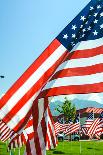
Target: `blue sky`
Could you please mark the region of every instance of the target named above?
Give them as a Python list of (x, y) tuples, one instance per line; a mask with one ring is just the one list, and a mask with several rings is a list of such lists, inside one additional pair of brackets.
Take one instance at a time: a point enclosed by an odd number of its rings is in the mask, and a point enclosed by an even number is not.
[(8, 90), (11, 86), (22, 74), (49, 44), (60, 32), (85, 6), (90, 0), (28, 0), (1, 0), (0, 3), (0, 58), (0, 75), (4, 75), (5, 77), (4, 79), (0, 79), (0, 96)]

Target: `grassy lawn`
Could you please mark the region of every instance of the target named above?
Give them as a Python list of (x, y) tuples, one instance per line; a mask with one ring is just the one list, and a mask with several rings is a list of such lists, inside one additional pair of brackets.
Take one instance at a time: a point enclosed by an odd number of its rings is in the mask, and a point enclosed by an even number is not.
[[(56, 149), (49, 151), (47, 151), (47, 155), (63, 155), (61, 154), (68, 155), (103, 155), (103, 142), (95, 141), (88, 142), (90, 141), (83, 142), (83, 141), (81, 142), (59, 142), (59, 144), (56, 148)], [(81, 148), (81, 154), (80, 151), (80, 146)]]
[[(10, 152), (7, 152), (7, 144), (5, 143), (0, 142), (0, 155), (10, 155)], [(17, 149), (13, 150), (12, 151), (12, 155), (19, 155), (19, 150)], [(20, 154), (23, 155), (24, 151), (24, 147), (20, 149)]]
[[(98, 141), (94, 141), (88, 142), (90, 141), (85, 142), (81, 141), (83, 142), (68, 142), (64, 141), (66, 142), (59, 142), (59, 144), (56, 148), (56, 149), (48, 151), (47, 150), (47, 155), (63, 155), (61, 154), (68, 155), (103, 155), (103, 142)], [(0, 141), (0, 155), (10, 155), (7, 151), (6, 143), (1, 143)], [(18, 149), (16, 149), (14, 153), (14, 149), (12, 152), (13, 152), (13, 155), (18, 155)], [(23, 155), (24, 149), (25, 148), (22, 148), (20, 149), (21, 155)], [(80, 146), (81, 148), (81, 154), (80, 151)]]

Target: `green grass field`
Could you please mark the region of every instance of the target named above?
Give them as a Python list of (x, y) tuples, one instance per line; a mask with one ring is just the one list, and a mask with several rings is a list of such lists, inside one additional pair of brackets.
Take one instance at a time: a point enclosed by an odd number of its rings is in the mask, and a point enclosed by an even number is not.
[[(66, 142), (59, 142), (59, 144), (55, 149), (48, 151), (47, 150), (47, 155), (64, 155), (62, 154), (67, 155), (103, 155), (103, 142), (97, 141), (90, 141), (92, 142), (87, 141), (83, 142), (84, 141), (80, 142), (68, 142), (64, 141)], [(1, 143), (0, 141), (0, 155), (9, 155), (6, 150), (7, 150), (6, 143)], [(14, 153), (14, 149), (12, 152), (13, 152), (13, 155), (18, 155), (18, 149), (16, 149)], [(25, 148), (22, 148), (20, 149), (21, 155), (23, 155), (24, 149)], [(81, 154), (80, 152), (81, 149)]]

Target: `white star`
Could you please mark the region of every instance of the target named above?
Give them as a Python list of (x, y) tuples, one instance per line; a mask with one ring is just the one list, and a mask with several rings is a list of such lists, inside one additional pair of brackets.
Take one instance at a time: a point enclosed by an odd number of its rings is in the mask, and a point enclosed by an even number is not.
[(88, 31), (92, 29), (91, 28), (90, 25), (87, 29)]
[(93, 10), (94, 8), (90, 6), (90, 10)]
[(97, 23), (99, 21), (95, 19), (94, 22), (95, 23)]
[(74, 34), (72, 34), (72, 38), (75, 38), (77, 36)]
[(98, 13), (94, 13), (95, 18), (96, 17)]
[(98, 33), (96, 30), (92, 33), (95, 35), (99, 34)]
[(72, 25), (72, 29), (75, 30), (77, 28), (76, 25)]
[(87, 30), (85, 28), (81, 31), (85, 32)]
[(100, 27), (101, 30), (103, 28), (103, 24), (101, 24)]
[(86, 35), (84, 34), (81, 36), (84, 37)]
[(80, 20), (83, 20), (83, 22), (86, 18), (83, 16), (82, 15)]
[(62, 37), (65, 39), (69, 38), (68, 37), (68, 35), (66, 34)]
[(101, 8), (100, 4), (99, 6), (98, 4), (97, 9)]
[(103, 11), (100, 15), (101, 18), (103, 15)]
[(82, 28), (84, 26), (82, 25), (79, 27)]
[(71, 45), (74, 46), (75, 46), (74, 42), (71, 42)]
[(88, 24), (88, 20), (87, 22), (84, 24)]

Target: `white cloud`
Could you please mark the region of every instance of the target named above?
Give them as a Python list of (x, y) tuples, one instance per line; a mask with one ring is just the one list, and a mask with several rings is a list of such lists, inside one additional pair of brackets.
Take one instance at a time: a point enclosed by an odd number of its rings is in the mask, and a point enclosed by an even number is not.
[(98, 93), (92, 93), (91, 95), (90, 93), (88, 100), (95, 101), (99, 103), (102, 103), (102, 100)]
[(51, 102), (54, 102), (58, 100), (60, 101), (64, 101), (64, 98), (67, 97), (69, 101), (70, 100), (72, 100), (77, 97), (76, 96), (75, 94), (72, 95), (61, 95), (49, 98), (50, 101), (51, 99)]

